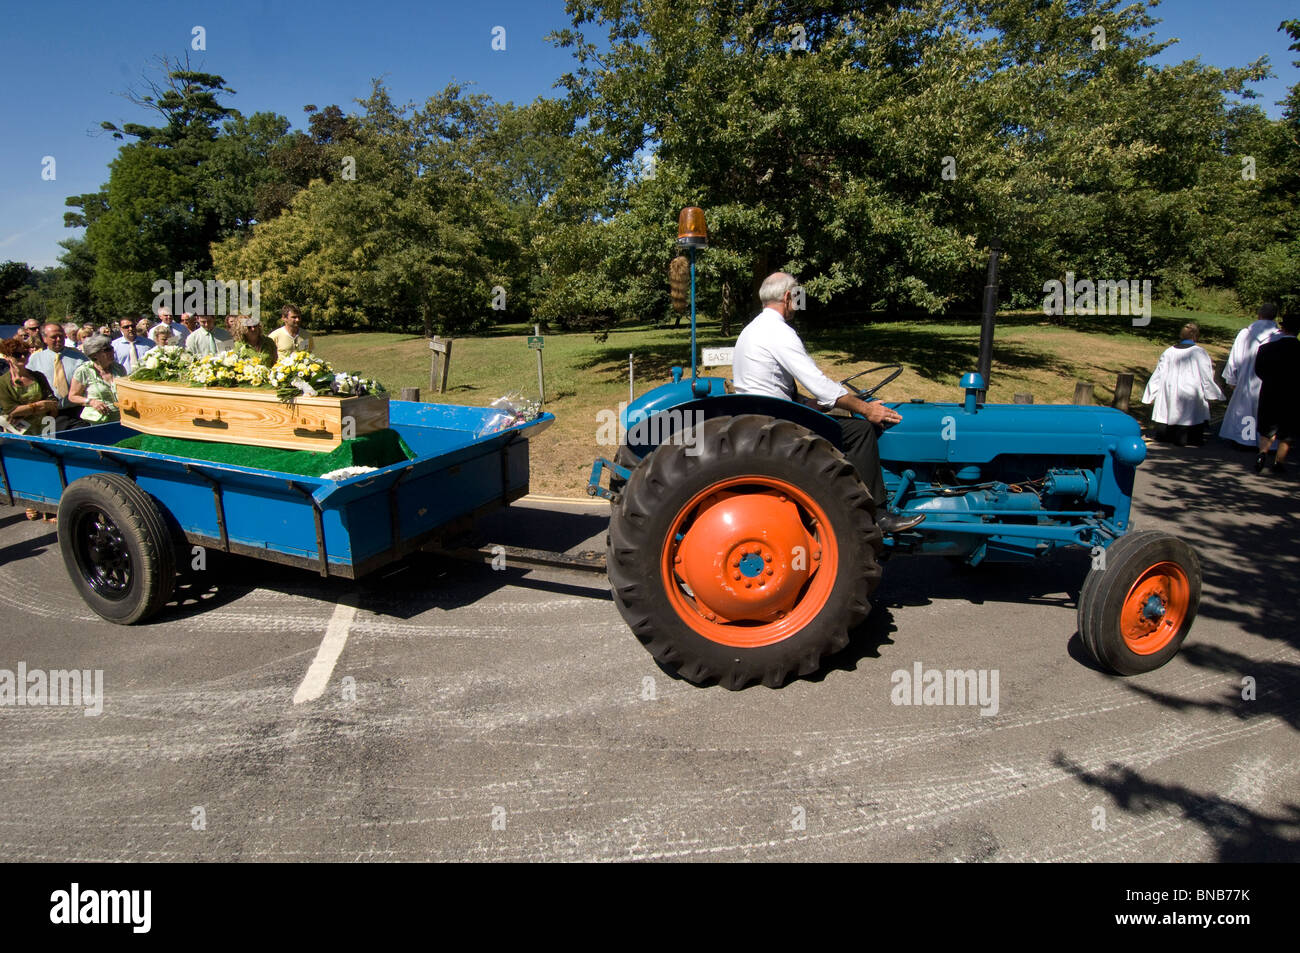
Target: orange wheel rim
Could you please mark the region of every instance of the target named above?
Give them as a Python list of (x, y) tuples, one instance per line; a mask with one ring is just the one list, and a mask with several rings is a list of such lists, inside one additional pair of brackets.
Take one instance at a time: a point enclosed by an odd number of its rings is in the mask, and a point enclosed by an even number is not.
[(1142, 573), (1129, 589), (1121, 609), (1120, 626), (1125, 645), (1137, 655), (1152, 655), (1164, 649), (1180, 632), (1189, 612), (1191, 587), (1187, 574), (1181, 566), (1171, 562), (1160, 562), (1151, 566)]
[(761, 476), (743, 476), (715, 483), (696, 494), (677, 512), (661, 548), (661, 574), (669, 601), (679, 618), (695, 632), (715, 642), (732, 647), (752, 648), (779, 642), (802, 629), (818, 615), (830, 597), (838, 571), (838, 547), (824, 510), (802, 490), (780, 479)]

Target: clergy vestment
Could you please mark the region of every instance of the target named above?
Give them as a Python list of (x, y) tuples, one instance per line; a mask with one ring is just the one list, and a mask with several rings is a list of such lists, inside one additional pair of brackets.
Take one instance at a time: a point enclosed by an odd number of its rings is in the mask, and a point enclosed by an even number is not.
[(1151, 416), (1152, 422), (1175, 426), (1194, 426), (1210, 420), (1208, 400), (1221, 400), (1225, 396), (1213, 380), (1213, 365), (1207, 352), (1193, 342), (1185, 341), (1169, 348), (1162, 354), (1143, 394), (1142, 403), (1154, 404)]
[[(1226, 410), (1220, 433), (1221, 438), (1254, 448), (1257, 442), (1260, 379), (1255, 374), (1256, 355), (1260, 346), (1279, 334), (1274, 319), (1261, 319), (1244, 328), (1238, 333), (1223, 372), (1224, 381), (1235, 388)], [(1248, 416), (1251, 423), (1247, 427)]]

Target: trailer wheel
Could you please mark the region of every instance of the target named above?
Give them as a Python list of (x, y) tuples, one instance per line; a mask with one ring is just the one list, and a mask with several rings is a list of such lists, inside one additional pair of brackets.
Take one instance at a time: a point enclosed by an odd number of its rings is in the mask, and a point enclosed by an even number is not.
[(137, 623), (154, 614), (171, 598), (175, 585), (175, 553), (172, 537), (157, 502), (127, 477), (116, 474), (96, 474), (74, 481), (61, 496), (58, 514), (58, 534), (61, 553), (71, 580), (89, 607), (106, 621), (126, 625)]
[(1092, 568), (1083, 582), (1079, 602), (1078, 628), (1084, 644), (1101, 665), (1120, 675), (1134, 675), (1160, 668), (1177, 653), (1196, 617), (1201, 589), (1201, 571), (1198, 557), (1192, 547), (1173, 535), (1146, 530), (1121, 537), (1105, 551), (1104, 568)]
[(829, 442), (792, 422), (756, 415), (714, 418), (682, 434), (685, 439), (662, 445), (636, 469), (611, 513), (607, 566), (616, 604), (634, 633), (656, 659), (694, 683), (716, 680), (735, 691), (755, 681), (778, 688), (794, 673), (806, 676), (819, 668), (822, 657), (847, 645), (848, 631), (870, 612), (869, 596), (881, 579), (882, 536), (874, 521), (875, 505), (853, 468)]

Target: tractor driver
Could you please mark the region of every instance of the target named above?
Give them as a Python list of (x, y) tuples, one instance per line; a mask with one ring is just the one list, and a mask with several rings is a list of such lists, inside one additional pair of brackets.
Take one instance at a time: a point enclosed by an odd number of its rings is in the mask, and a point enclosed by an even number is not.
[[(770, 396), (803, 403), (827, 411), (836, 406), (865, 417), (841, 419), (843, 456), (854, 466), (877, 508), (876, 523), (886, 535), (909, 530), (923, 521), (924, 514), (908, 516), (889, 511), (877, 444), (877, 427), (898, 423), (902, 416), (879, 401), (867, 402), (855, 396), (844, 386), (827, 378), (811, 359), (797, 333), (785, 321), (793, 309), (793, 294), (798, 282), (790, 275), (779, 271), (768, 276), (758, 290), (763, 309), (743, 330), (736, 341), (733, 359), (733, 381), (736, 392)], [(799, 398), (795, 385), (797, 380), (814, 398)]]

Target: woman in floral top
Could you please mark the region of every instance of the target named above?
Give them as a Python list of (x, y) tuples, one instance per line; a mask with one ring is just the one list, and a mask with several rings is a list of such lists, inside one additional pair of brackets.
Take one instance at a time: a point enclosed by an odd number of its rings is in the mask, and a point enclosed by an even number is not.
[(106, 336), (96, 335), (83, 342), (82, 351), (89, 359), (74, 372), (69, 391), (69, 400), (73, 403), (83, 405), (81, 419), (89, 423), (99, 423), (119, 420), (120, 414), (117, 406), (116, 383), (118, 377), (125, 377), (127, 373), (124, 367), (115, 361), (111, 343)]
[(234, 340), (245, 346), (257, 355), (257, 359), (268, 368), (274, 366), (278, 359), (277, 345), (269, 338), (262, 335), (260, 319), (245, 315), (240, 315), (234, 324)]

